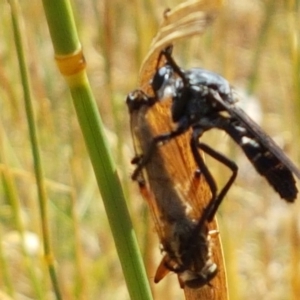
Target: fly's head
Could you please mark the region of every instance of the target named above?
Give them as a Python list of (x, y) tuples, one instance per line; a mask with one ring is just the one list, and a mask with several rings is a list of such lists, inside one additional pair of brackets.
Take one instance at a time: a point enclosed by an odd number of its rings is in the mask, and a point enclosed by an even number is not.
[(210, 281), (217, 275), (218, 271), (217, 265), (210, 260), (207, 260), (207, 261), (204, 266), (199, 272), (188, 270), (186, 270), (180, 273), (178, 273), (179, 278), (182, 283), (183, 286), (186, 286), (190, 288), (199, 288), (205, 285), (210, 285)]
[(182, 283), (190, 288), (199, 288), (207, 284), (217, 275), (218, 269), (217, 265), (212, 261), (212, 243), (210, 234), (205, 226), (203, 226), (202, 230), (194, 230), (189, 239), (185, 241), (181, 248), (181, 259), (183, 268), (178, 274), (179, 279)]
[(146, 105), (147, 106), (152, 106), (156, 101), (156, 99), (154, 97), (150, 97), (145, 94), (142, 90), (138, 89), (136, 89), (128, 94), (126, 99), (126, 103), (130, 114), (131, 113), (134, 111), (139, 110), (142, 106)]
[(200, 233), (199, 230), (195, 230), (195, 224), (187, 230), (186, 224), (177, 226), (177, 228), (171, 243), (164, 244), (164, 249), (165, 255), (157, 270), (155, 277), (155, 283), (159, 282), (167, 273), (171, 271), (177, 274), (181, 287), (187, 286), (190, 288), (199, 288), (209, 283), (216, 275), (218, 271), (217, 265), (213, 263), (211, 258), (212, 254), (212, 244), (210, 234), (205, 227)]

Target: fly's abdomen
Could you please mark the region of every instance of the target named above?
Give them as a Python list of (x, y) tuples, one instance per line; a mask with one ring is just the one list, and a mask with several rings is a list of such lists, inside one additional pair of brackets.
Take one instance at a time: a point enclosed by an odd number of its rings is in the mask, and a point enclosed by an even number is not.
[(246, 136), (242, 136), (238, 142), (246, 155), (253, 165), (259, 174), (265, 177), (269, 183), (279, 194), (282, 198), (289, 202), (293, 202), (296, 198), (298, 191), (296, 187), (294, 178), (291, 171), (273, 154), (269, 151), (262, 145), (255, 140), (254, 138), (250, 138)]

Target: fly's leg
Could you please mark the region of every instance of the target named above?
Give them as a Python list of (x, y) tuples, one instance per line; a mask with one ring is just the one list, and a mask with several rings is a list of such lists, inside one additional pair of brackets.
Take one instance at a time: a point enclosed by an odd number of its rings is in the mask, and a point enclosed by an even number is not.
[(175, 61), (172, 56), (172, 51), (173, 47), (172, 46), (168, 46), (160, 52), (160, 58), (163, 54), (165, 56), (167, 63), (167, 64), (171, 66), (175, 72), (176, 73), (179, 75), (183, 82), (185, 86), (188, 86), (189, 84), (188, 80), (186, 78), (183, 70), (179, 67)]
[[(238, 170), (238, 166), (232, 161), (225, 156), (218, 152), (213, 149), (207, 145), (198, 141), (199, 134), (196, 138), (192, 137), (191, 142), (191, 147), (194, 158), (199, 168), (203, 174), (211, 190), (212, 197), (209, 203), (205, 209), (201, 222), (199, 222), (199, 226), (203, 226), (200, 224), (206, 221), (210, 222), (213, 218), (221, 203), (236, 178)], [(199, 153), (198, 149), (200, 149), (215, 159), (229, 168), (232, 172), (231, 176), (219, 194), (217, 194), (217, 189), (215, 181), (213, 177), (205, 164), (203, 159)]]
[(174, 138), (177, 136), (181, 135), (185, 130), (185, 128), (179, 127), (177, 130), (164, 134), (154, 137), (148, 150), (147, 153), (141, 156), (135, 157), (132, 161), (132, 163), (137, 164), (137, 166), (133, 173), (131, 177), (133, 180), (137, 180), (141, 173), (143, 168), (145, 167), (151, 158), (152, 155), (158, 145), (165, 143)]

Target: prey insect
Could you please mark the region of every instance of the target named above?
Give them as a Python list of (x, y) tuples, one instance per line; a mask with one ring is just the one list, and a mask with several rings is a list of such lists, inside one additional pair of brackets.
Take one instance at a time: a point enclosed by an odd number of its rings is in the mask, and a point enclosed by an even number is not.
[[(211, 196), (210, 190), (203, 177), (194, 171), (197, 166), (190, 152), (186, 150), (189, 144), (189, 134), (184, 134), (161, 147), (152, 143), (154, 137), (170, 126), (170, 113), (171, 99), (152, 106), (147, 105), (148, 98), (142, 91), (137, 90), (129, 94), (127, 101), (130, 113), (131, 128), (133, 136), (136, 156), (132, 162), (139, 166), (144, 154), (152, 146), (151, 155), (141, 169), (132, 176), (138, 182), (141, 192), (148, 203), (162, 247), (164, 256), (157, 270), (154, 281), (159, 282), (167, 273), (171, 271), (177, 274), (181, 287), (198, 288), (209, 284), (211, 280), (215, 278), (218, 272), (224, 272), (218, 270), (218, 264), (222, 265), (221, 258), (213, 255), (214, 244), (220, 249), (219, 240), (215, 228), (214, 222), (208, 224), (204, 209)], [(211, 288), (203, 289), (202, 293), (211, 293)], [(161, 115), (158, 121), (156, 115)]]
[[(176, 127), (164, 133), (154, 137), (148, 151), (140, 161), (133, 175), (134, 178), (146, 164), (151, 156), (154, 145), (166, 143), (191, 129), (190, 149), (197, 164), (204, 176), (212, 192), (211, 203), (207, 207), (205, 214), (208, 221), (212, 220), (218, 208), (237, 176), (238, 166), (232, 161), (222, 154), (200, 141), (200, 137), (207, 131), (214, 128), (225, 131), (242, 149), (258, 173), (264, 177), (280, 196), (288, 202), (293, 202), (296, 198), (298, 192), (293, 174), (300, 179), (300, 171), (267, 134), (241, 109), (235, 105), (236, 101), (229, 83), (219, 75), (203, 69), (197, 68), (186, 70), (180, 68), (172, 57), (172, 45), (162, 50), (160, 54), (155, 75), (150, 82), (155, 96), (144, 96), (144, 105), (152, 106), (156, 102), (164, 101), (166, 95), (172, 98), (171, 114), (172, 120)], [(214, 179), (199, 153), (200, 149), (229, 168), (233, 173), (219, 193)], [(127, 102), (131, 102), (130, 106), (140, 105), (141, 102), (129, 97)], [(162, 58), (165, 63), (160, 67)]]

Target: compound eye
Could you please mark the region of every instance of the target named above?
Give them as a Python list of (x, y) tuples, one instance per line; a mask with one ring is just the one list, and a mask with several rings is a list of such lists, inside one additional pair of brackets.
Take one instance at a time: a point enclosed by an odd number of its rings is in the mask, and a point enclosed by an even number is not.
[(159, 69), (158, 70), (154, 76), (151, 83), (153, 89), (155, 93), (157, 93), (162, 89), (166, 87), (166, 86), (170, 84), (170, 79), (172, 75), (172, 68), (169, 66), (164, 66)]

